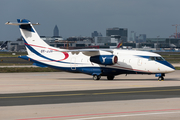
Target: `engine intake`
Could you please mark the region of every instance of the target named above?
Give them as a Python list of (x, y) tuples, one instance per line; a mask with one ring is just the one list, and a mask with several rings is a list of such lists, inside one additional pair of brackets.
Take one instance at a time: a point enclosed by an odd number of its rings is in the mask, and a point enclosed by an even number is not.
[(98, 55), (96, 56), (92, 56), (90, 57), (90, 61), (98, 64), (107, 65), (113, 65), (117, 63), (118, 61), (118, 57), (114, 55)]

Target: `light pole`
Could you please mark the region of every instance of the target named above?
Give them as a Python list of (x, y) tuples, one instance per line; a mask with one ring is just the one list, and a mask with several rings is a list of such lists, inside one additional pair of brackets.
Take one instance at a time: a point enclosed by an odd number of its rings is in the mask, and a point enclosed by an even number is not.
[(158, 38), (161, 36), (157, 36), (157, 42), (156, 51), (158, 48)]

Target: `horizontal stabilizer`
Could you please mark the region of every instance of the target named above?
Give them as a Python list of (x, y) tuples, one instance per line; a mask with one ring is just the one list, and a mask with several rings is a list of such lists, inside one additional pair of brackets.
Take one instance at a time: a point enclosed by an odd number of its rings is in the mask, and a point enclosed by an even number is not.
[(44, 68), (48, 66), (38, 63), (35, 62), (35, 63), (32, 64), (39, 67), (43, 67)]
[[(32, 23), (17, 23), (7, 22), (4, 24), (9, 25), (18, 25), (16, 26), (23, 25), (27, 25)], [(31, 24), (34, 25), (41, 25), (38, 23), (33, 23), (35, 24)]]

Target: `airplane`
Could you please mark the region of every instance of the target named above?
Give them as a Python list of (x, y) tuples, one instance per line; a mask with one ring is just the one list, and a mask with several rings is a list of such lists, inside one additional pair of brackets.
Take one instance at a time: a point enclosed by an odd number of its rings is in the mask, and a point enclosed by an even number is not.
[(116, 48), (121, 48), (123, 43), (123, 40), (121, 40), (119, 44), (118, 44)]
[(0, 50), (6, 50), (7, 49), (7, 45), (8, 41), (6, 41), (0, 46)]
[(17, 19), (17, 23), (8, 22), (4, 24), (11, 25), (15, 25), (19, 26), (27, 51), (28, 55), (24, 56), (20, 56), (18, 57), (32, 62), (37, 66), (42, 67), (49, 67), (69, 72), (78, 73), (84, 73), (93, 76), (93, 80), (100, 80), (101, 76), (107, 76), (107, 80), (113, 80), (115, 76), (122, 74), (155, 74), (159, 81), (163, 81), (166, 73), (174, 72), (175, 68), (169, 63), (160, 55), (155, 53), (145, 51), (127, 50), (115, 48), (116, 49), (76, 49), (74, 50), (62, 49), (50, 46), (42, 40), (34, 28), (34, 25), (39, 25), (39, 23), (32, 24), (29, 20), (25, 19)]

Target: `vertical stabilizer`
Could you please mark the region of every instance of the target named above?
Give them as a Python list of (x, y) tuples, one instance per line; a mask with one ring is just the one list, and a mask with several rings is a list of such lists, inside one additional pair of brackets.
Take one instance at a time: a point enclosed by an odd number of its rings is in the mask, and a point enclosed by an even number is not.
[(21, 34), (24, 40), (27, 51), (29, 55), (33, 55), (36, 51), (36, 53), (40, 53), (43, 47), (43, 49), (44, 49), (50, 46), (40, 38), (40, 37), (34, 28), (34, 27), (32, 26), (37, 24), (32, 24), (29, 20), (23, 19), (19, 20), (21, 19), (17, 19), (18, 24), (20, 29)]
[(123, 40), (121, 40), (119, 44), (118, 44), (116, 48), (121, 48), (123, 43)]

